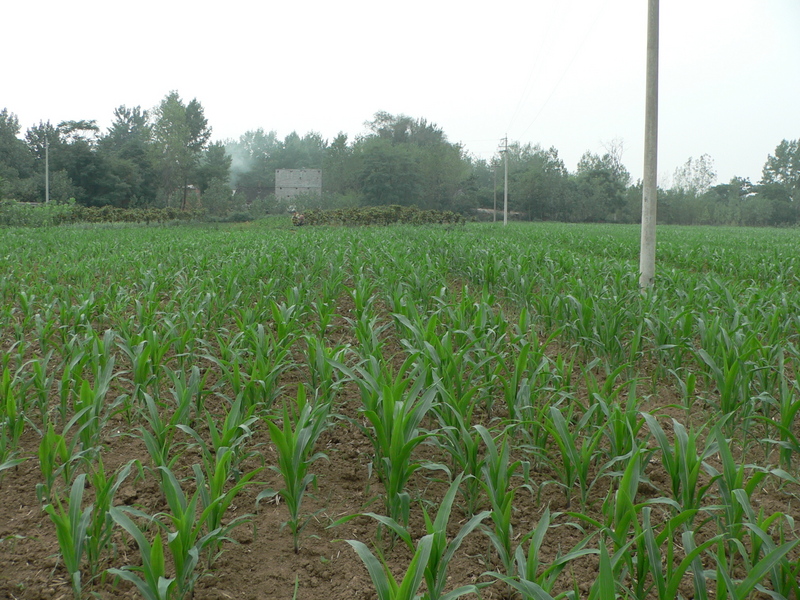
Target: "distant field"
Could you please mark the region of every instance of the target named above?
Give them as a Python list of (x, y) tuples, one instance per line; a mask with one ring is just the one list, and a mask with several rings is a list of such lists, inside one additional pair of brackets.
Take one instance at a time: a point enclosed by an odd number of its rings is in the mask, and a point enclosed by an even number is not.
[[(363, 228), (291, 227), (285, 219), (227, 226), (122, 226), (0, 230), (0, 506), (0, 596), (11, 598), (297, 598), (301, 599), (438, 598), (598, 598), (800, 598), (800, 481), (800, 387), (800, 234), (797, 230), (663, 227), (658, 230), (656, 286), (645, 294), (638, 290), (639, 230), (636, 226), (536, 224)], [(408, 596), (396, 595), (389, 580), (406, 577)]]

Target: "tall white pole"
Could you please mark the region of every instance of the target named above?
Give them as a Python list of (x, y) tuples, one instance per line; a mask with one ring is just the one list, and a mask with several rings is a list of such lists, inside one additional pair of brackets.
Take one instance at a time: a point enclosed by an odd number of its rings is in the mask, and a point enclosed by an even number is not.
[(497, 166), (496, 161), (493, 160), (494, 184), (494, 197), (493, 218), (493, 222), (496, 222), (497, 200), (497, 188), (496, 190), (497, 182)]
[(654, 284), (655, 270), (657, 194), (657, 147), (658, 125), (658, 79), (659, 25), (659, 0), (648, 0), (646, 83), (645, 132), (642, 213), (640, 259), (640, 288), (650, 287)]
[(47, 137), (45, 137), (45, 203), (49, 203), (50, 198), (49, 183), (49, 146)]
[(505, 227), (508, 222), (508, 153), (508, 140), (507, 135), (504, 139), (504, 148), (503, 152), (504, 156), (504, 219), (503, 223)]

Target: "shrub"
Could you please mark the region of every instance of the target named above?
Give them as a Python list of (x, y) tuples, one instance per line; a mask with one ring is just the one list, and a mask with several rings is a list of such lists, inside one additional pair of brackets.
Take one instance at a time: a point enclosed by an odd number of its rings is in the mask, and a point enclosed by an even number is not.
[(250, 213), (246, 212), (232, 212), (224, 218), (224, 222), (234, 223), (238, 223), (252, 221), (255, 219)]
[(76, 209), (73, 198), (66, 204), (51, 203), (45, 204), (25, 203), (12, 200), (0, 200), (0, 226), (11, 227), (38, 227), (55, 225), (71, 218), (71, 214)]
[(451, 211), (421, 210), (415, 207), (408, 207), (396, 205), (391, 206), (354, 208), (327, 210), (314, 209), (304, 213), (304, 224), (311, 225), (341, 225), (354, 226), (404, 224), (422, 225), (433, 224), (464, 224), (465, 220), (463, 216)]

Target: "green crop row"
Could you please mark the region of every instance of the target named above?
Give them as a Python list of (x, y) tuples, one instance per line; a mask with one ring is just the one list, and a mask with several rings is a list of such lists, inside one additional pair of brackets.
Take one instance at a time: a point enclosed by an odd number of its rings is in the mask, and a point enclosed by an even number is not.
[[(319, 441), (338, 432), (363, 441), (364, 507), (329, 523), (332, 540), (342, 526), (366, 515), (379, 526), (377, 538), (350, 540), (380, 599), (425, 597), (612, 598), (800, 598), (796, 499), (800, 486), (799, 292), (794, 231), (732, 231), (668, 228), (660, 233), (657, 284), (645, 293), (638, 289), (636, 228), (542, 224), (471, 224), (457, 228), (145, 228), (6, 230), (0, 247), (0, 485), (35, 464), (37, 509), (56, 535), (61, 559), (75, 598), (132, 586), (146, 599), (190, 598), (204, 572), (215, 570), (235, 528), (258, 520), (263, 500), (279, 500), (295, 554), (304, 546), (305, 527), (318, 516), (303, 502), (326, 476), (322, 461), (341, 461), (336, 445)], [(117, 492), (128, 483), (152, 482), (159, 489), (160, 505), (122, 505)], [(481, 535), (478, 581), (450, 581), (451, 564), (476, 558), (463, 549)], [(108, 472), (103, 464), (126, 439), (141, 452)], [(590, 581), (571, 576), (573, 566), (590, 564), (596, 574)], [(246, 497), (253, 501), (243, 512), (232, 509)]]

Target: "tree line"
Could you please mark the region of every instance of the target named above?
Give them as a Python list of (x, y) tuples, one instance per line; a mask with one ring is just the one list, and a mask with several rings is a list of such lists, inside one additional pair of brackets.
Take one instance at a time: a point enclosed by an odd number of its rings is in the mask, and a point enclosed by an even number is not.
[[(298, 199), (307, 208), (335, 208), (397, 205), (456, 212), (489, 219), (497, 197), (502, 208), (503, 169), (500, 156), (490, 161), (474, 158), (459, 144), (450, 142), (442, 129), (424, 119), (378, 112), (365, 125), (365, 132), (351, 140), (342, 132), (330, 141), (313, 132), (302, 136), (293, 131), (281, 140), (275, 131), (250, 130), (235, 140), (210, 142), (212, 129), (197, 98), (186, 102), (173, 90), (153, 109), (116, 107), (112, 124), (102, 132), (94, 120), (63, 121), (57, 125), (41, 122), (22, 133), (18, 118), (6, 108), (0, 112), (0, 198), (39, 203), (45, 198), (45, 153), (49, 163), (49, 190), (51, 202), (65, 202), (72, 198), (80, 205), (101, 207), (202, 209), (217, 215), (246, 210), (259, 214), (287, 209), (274, 201), (275, 170), (285, 168), (322, 168), (323, 196)], [(641, 212), (641, 182), (634, 182), (621, 160), (621, 146), (614, 142), (602, 153), (585, 152), (573, 173), (568, 170), (555, 148), (545, 149), (538, 145), (510, 143), (505, 154), (509, 173), (509, 208), (514, 219), (638, 223)], [(658, 190), (658, 218), (661, 223), (692, 224), (791, 225), (800, 221), (800, 148), (797, 140), (782, 140), (766, 161), (759, 182), (737, 177), (718, 185), (712, 159), (706, 155), (690, 159), (675, 171), (671, 182)]]

